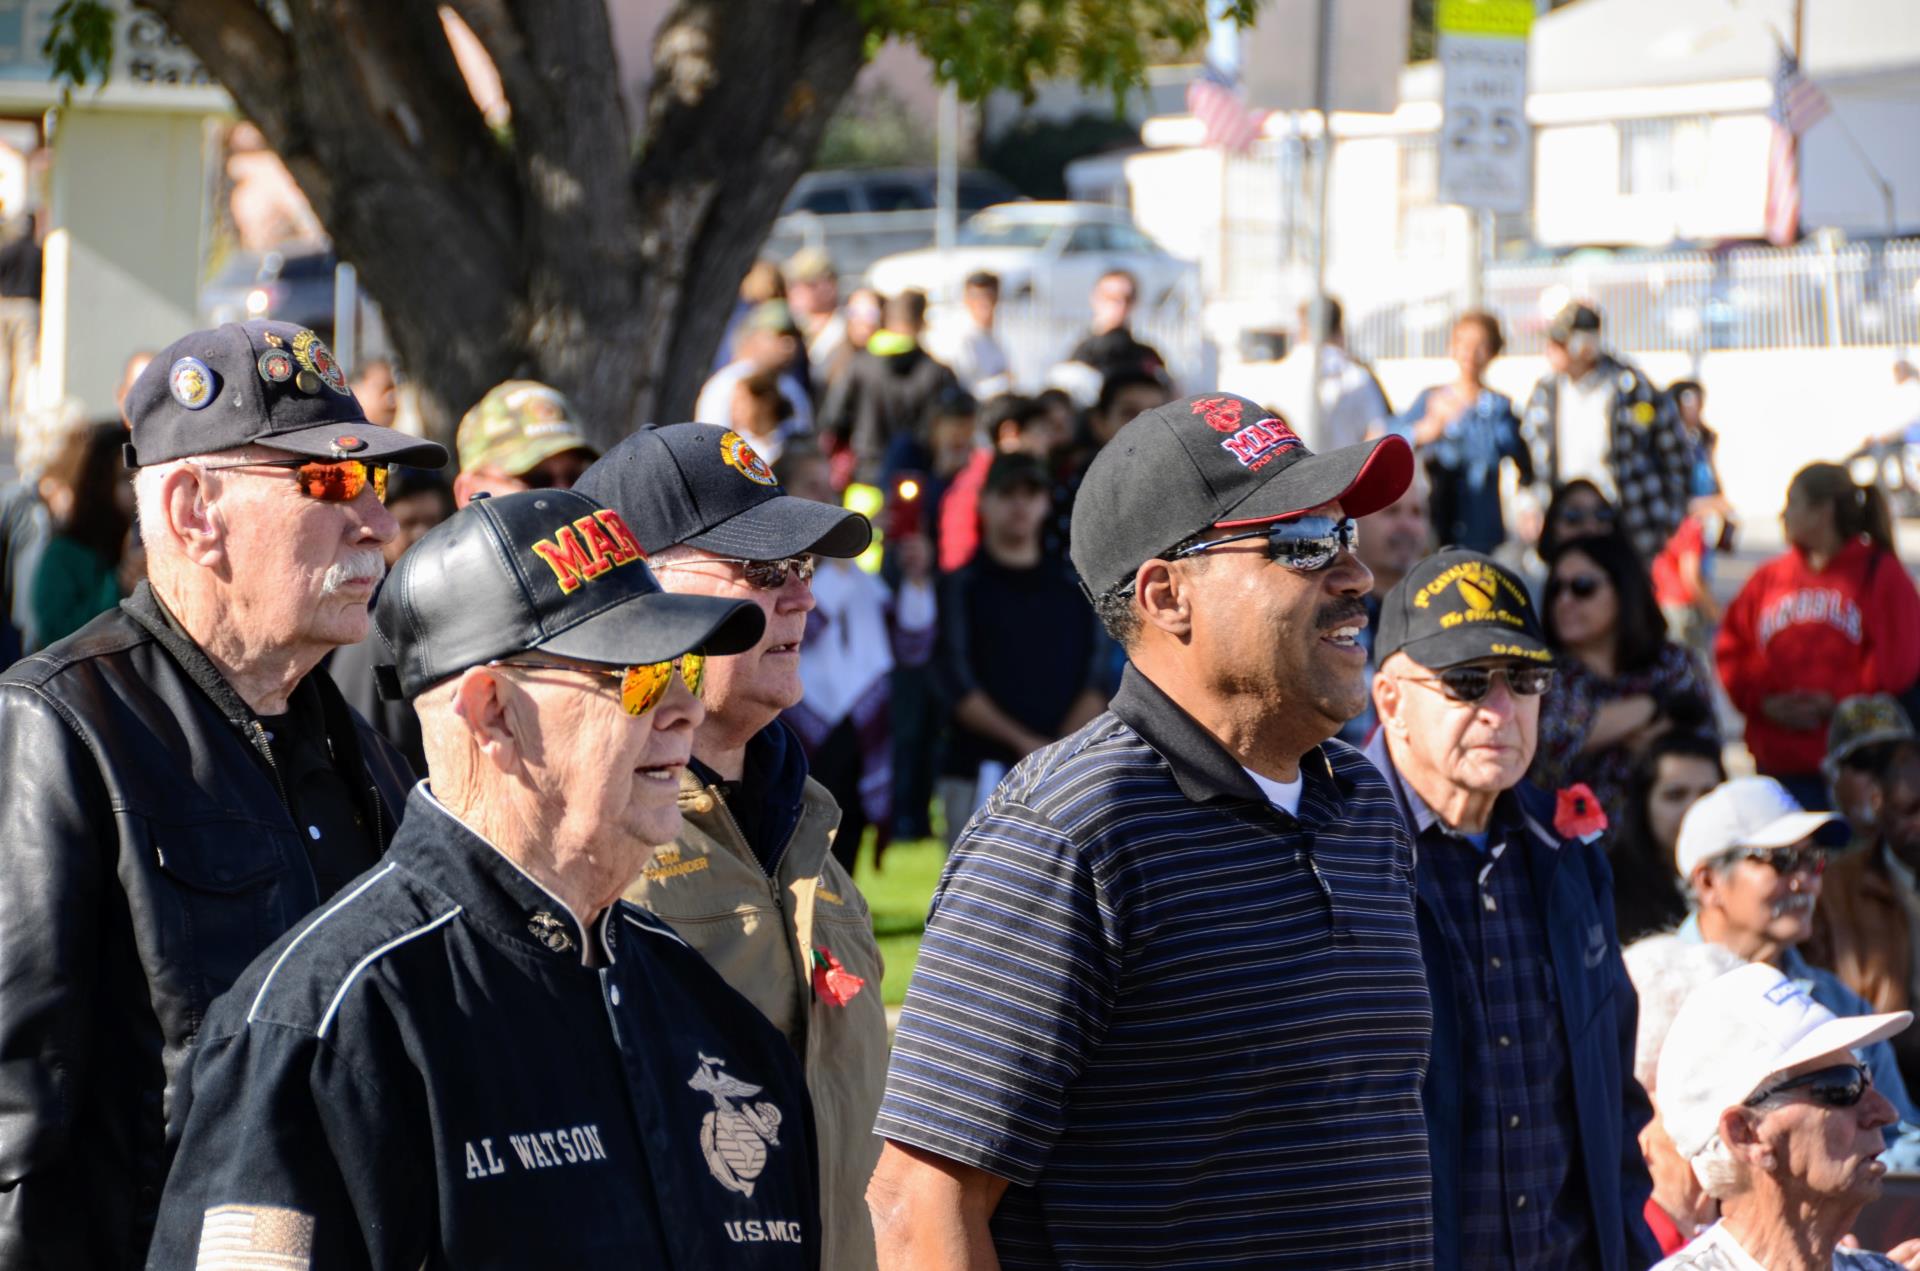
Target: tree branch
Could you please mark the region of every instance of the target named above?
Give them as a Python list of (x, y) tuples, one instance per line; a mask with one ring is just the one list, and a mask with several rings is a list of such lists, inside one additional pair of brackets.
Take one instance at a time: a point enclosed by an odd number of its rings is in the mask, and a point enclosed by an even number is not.
[[(640, 410), (661, 421), (687, 418), (731, 308), (730, 304), (685, 305), (690, 286), (733, 294), (794, 182), (812, 158), (830, 118), (863, 62), (865, 30), (850, 2), (839, 0), (757, 0), (752, 22), (741, 22), (736, 7), (722, 0), (683, 0), (664, 21), (656, 38), (654, 78), (649, 93), (645, 144), (633, 168), (632, 183), (646, 235), (640, 248), (649, 290), (648, 311), (664, 318), (642, 331), (662, 352), (642, 360), (660, 369), (660, 377), (641, 394)], [(739, 92), (737, 85), (757, 83), (786, 85), (783, 92)]]

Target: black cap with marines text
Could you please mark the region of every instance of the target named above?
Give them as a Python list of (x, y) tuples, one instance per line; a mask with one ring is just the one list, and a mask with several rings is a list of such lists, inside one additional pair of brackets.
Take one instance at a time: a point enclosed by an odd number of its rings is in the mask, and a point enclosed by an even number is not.
[(436, 443), (368, 422), (340, 364), (313, 331), (284, 321), (257, 320), (193, 332), (158, 353), (130, 388), (124, 406), (131, 432), (125, 458), (130, 469), (255, 444), (325, 461), (358, 459), (438, 469), (447, 462), (447, 451)]
[(1072, 561), (1089, 596), (1099, 596), (1134, 575), (1141, 565), (1188, 537), (1209, 528), (1252, 527), (1339, 500), (1347, 517), (1362, 517), (1392, 504), (1412, 481), (1413, 455), (1407, 441), (1394, 435), (1315, 456), (1284, 420), (1244, 397), (1212, 392), (1156, 407), (1130, 420), (1101, 450), (1089, 467), (1073, 506), (1070, 550)]
[(647, 428), (626, 438), (592, 465), (572, 487), (621, 512), (645, 551), (652, 553), (680, 544), (746, 560), (779, 560), (805, 553), (848, 559), (866, 551), (873, 533), (868, 519), (848, 509), (784, 494), (767, 463), (738, 432), (708, 423), (681, 423)]
[(412, 698), (434, 684), (472, 667), (534, 649), (611, 667), (665, 661), (692, 650), (727, 655), (752, 649), (764, 632), (764, 614), (754, 601), (665, 593), (644, 563), (645, 554), (618, 513), (574, 491), (543, 490), (477, 499), (423, 536), (400, 560), (381, 591), (373, 613), (379, 642), (376, 673), (383, 696)]
[(1545, 664), (1553, 658), (1527, 587), (1519, 575), (1484, 554), (1450, 547), (1420, 561), (1382, 599), (1373, 651), (1376, 666), (1401, 651), (1423, 667), (1438, 670), (1481, 659), (1507, 657)]

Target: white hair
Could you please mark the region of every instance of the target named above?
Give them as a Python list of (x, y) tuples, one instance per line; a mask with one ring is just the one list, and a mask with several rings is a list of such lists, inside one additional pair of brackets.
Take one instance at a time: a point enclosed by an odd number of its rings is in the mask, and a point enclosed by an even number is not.
[(1725, 947), (1705, 941), (1686, 940), (1670, 933), (1644, 937), (1623, 949), (1623, 959), (1639, 1000), (1634, 1076), (1646, 1090), (1652, 1091), (1661, 1049), (1681, 1006), (1695, 989), (1745, 964), (1740, 958)]
[(161, 492), (162, 485), (170, 474), (186, 464), (187, 460), (175, 460), (159, 464), (140, 467), (133, 472), (133, 486), (137, 521), (142, 542), (150, 554), (168, 542), (168, 531)]
[(1705, 1193), (1717, 1200), (1723, 1200), (1744, 1190), (1747, 1167), (1737, 1159), (1732, 1150), (1716, 1131), (1688, 1163)]
[(198, 466), (207, 460), (217, 458), (223, 462), (238, 462), (250, 459), (273, 459), (286, 457), (285, 453), (263, 446), (247, 445), (207, 455), (190, 456), (141, 467), (132, 473), (137, 522), (143, 546), (151, 557), (157, 549), (164, 551), (170, 542), (162, 489), (164, 483), (171, 474), (187, 466)]

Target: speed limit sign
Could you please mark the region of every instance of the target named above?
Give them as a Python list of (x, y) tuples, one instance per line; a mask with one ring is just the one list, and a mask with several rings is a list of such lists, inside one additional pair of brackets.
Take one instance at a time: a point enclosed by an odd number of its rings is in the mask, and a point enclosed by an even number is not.
[(1439, 155), (1439, 201), (1498, 212), (1517, 213), (1528, 209), (1531, 192), (1531, 132), (1526, 118), (1527, 38), (1533, 11), (1531, 0), (1442, 0), (1437, 13), (1439, 56), (1443, 72), (1443, 118)]

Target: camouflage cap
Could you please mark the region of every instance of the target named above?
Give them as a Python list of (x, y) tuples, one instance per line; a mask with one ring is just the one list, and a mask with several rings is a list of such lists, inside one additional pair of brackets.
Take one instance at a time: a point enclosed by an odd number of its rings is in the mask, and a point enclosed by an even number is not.
[(1822, 766), (1829, 778), (1835, 775), (1840, 765), (1861, 748), (1881, 743), (1914, 740), (1916, 735), (1912, 722), (1897, 700), (1885, 693), (1847, 697), (1837, 704), (1830, 724), (1827, 754)]
[(831, 256), (821, 248), (808, 246), (797, 250), (784, 264), (783, 273), (789, 282), (814, 282), (837, 278)]
[(786, 301), (777, 299), (763, 302), (752, 309), (743, 320), (742, 330), (767, 331), (782, 334), (798, 334), (798, 327)]
[(520, 476), (552, 456), (578, 448), (597, 454), (580, 429), (573, 408), (557, 390), (533, 380), (508, 380), (492, 388), (461, 418), (456, 439), (460, 470), (466, 473), (489, 467), (509, 476)]

